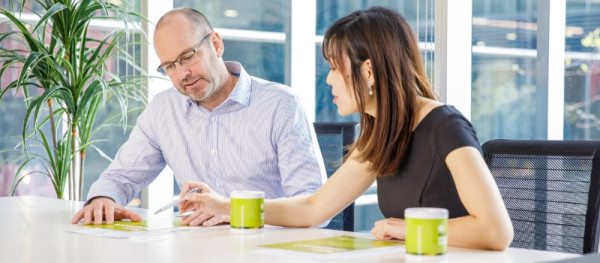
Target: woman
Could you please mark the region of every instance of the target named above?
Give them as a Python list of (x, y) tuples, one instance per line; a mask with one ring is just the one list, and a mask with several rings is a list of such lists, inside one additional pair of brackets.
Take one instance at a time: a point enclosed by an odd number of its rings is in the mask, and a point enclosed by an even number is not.
[[(326, 83), (331, 86), (338, 112), (343, 115), (359, 112), (362, 130), (357, 142), (351, 147), (344, 163), (319, 191), (310, 196), (265, 201), (265, 223), (272, 225), (304, 227), (317, 225), (332, 217), (360, 196), (373, 182), (377, 179), (379, 205), (386, 219), (376, 222), (371, 232), (379, 239), (405, 239), (404, 209), (408, 207), (443, 207), (449, 210), (448, 244), (452, 246), (498, 250), (503, 250), (512, 242), (513, 228), (497, 187), (482, 157), (479, 143), (471, 124), (453, 107), (438, 102), (426, 77), (414, 33), (403, 17), (392, 10), (378, 7), (362, 11), (357, 11), (335, 22), (324, 36), (323, 55), (331, 67)], [(199, 194), (188, 195), (180, 207), (181, 211), (197, 210), (194, 214), (183, 220), (184, 225), (211, 225), (219, 220), (208, 219), (215, 214), (217, 219), (229, 215), (229, 200), (218, 195), (203, 183), (185, 183), (182, 193), (191, 188), (202, 186), (204, 190)]]

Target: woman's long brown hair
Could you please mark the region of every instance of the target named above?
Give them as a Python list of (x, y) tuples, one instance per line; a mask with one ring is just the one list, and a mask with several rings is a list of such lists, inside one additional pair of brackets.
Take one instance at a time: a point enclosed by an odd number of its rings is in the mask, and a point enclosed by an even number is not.
[[(437, 99), (428, 81), (423, 66), (416, 36), (410, 26), (402, 16), (396, 12), (382, 7), (375, 7), (366, 10), (356, 11), (337, 21), (329, 28), (324, 37), (322, 53), (325, 59), (339, 68), (343, 72), (348, 72), (352, 82), (360, 116), (361, 133), (356, 143), (350, 147), (347, 157), (356, 149), (360, 150), (359, 161), (371, 163), (369, 170), (379, 176), (394, 174), (405, 158), (411, 135), (411, 128), (414, 124), (418, 97)], [(374, 81), (373, 88), (377, 103), (376, 118), (365, 113), (365, 102), (369, 88), (361, 73), (361, 65), (370, 58)], [(345, 55), (350, 59), (350, 65), (345, 65), (344, 61)]]

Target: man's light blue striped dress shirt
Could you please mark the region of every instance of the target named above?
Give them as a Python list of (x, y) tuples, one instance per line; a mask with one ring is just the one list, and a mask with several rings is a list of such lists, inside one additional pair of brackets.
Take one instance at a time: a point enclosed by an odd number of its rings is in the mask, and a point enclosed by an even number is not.
[(140, 190), (152, 182), (166, 165), (170, 166), (179, 185), (187, 181), (198, 181), (206, 183), (221, 195), (228, 197), (233, 190), (264, 190), (266, 199), (314, 193), (322, 185), (324, 169), (312, 125), (308, 120), (297, 98), (289, 87), (254, 77), (248, 75), (238, 62), (226, 62), (229, 72), (240, 77), (229, 98), (211, 112), (180, 93), (174, 88), (158, 94), (139, 117), (129, 139), (119, 150), (114, 160), (90, 188), (88, 199), (98, 196), (108, 196), (123, 206), (130, 202)]

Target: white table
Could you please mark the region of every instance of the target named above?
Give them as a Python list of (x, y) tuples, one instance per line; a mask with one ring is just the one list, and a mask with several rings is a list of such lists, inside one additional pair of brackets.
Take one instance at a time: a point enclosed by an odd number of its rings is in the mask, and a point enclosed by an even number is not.
[[(256, 253), (257, 245), (348, 235), (373, 238), (370, 234), (349, 232), (312, 228), (267, 228), (260, 234), (244, 235), (232, 234), (227, 227), (213, 229), (182, 231), (158, 236), (123, 239), (116, 239), (72, 233), (65, 230), (74, 227), (70, 223), (72, 216), (82, 206), (81, 202), (27, 196), (23, 197), (0, 197), (0, 262), (157, 262), (283, 262), (287, 263), (308, 261), (302, 258), (272, 255)], [(498, 262), (543, 262), (577, 257), (579, 255), (512, 248), (502, 252), (497, 252), (449, 247), (447, 262), (483, 262), (487, 263)], [(404, 253), (388, 253), (375, 256), (366, 256), (340, 260), (344, 262), (405, 262)], [(144, 217), (149, 213), (144, 209), (134, 209)]]

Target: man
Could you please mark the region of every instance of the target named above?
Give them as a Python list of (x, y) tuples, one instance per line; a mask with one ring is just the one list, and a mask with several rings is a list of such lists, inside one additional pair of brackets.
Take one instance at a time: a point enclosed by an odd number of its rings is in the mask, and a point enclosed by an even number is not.
[[(104, 219), (110, 225), (114, 220), (129, 219), (135, 221), (141, 220), (140, 216), (123, 207), (143, 188), (150, 184), (167, 164), (172, 168), (179, 186), (188, 181), (202, 181), (214, 186), (219, 194), (227, 196), (234, 190), (264, 190), (266, 198), (287, 197), (314, 193), (322, 184), (324, 170), (315, 136), (297, 97), (291, 93), (291, 88), (254, 77), (248, 75), (238, 62), (223, 62), (224, 45), (220, 35), (214, 31), (205, 16), (196, 10), (184, 8), (169, 11), (157, 23), (154, 36), (155, 51), (161, 62), (158, 71), (170, 78), (175, 88), (158, 94), (139, 117), (129, 139), (120, 149), (110, 166), (91, 187), (86, 204), (72, 219), (72, 223), (77, 223), (82, 219), (84, 224), (101, 224)], [(197, 226), (208, 220), (212, 224), (229, 219), (198, 213), (185, 218), (184, 223)]]

